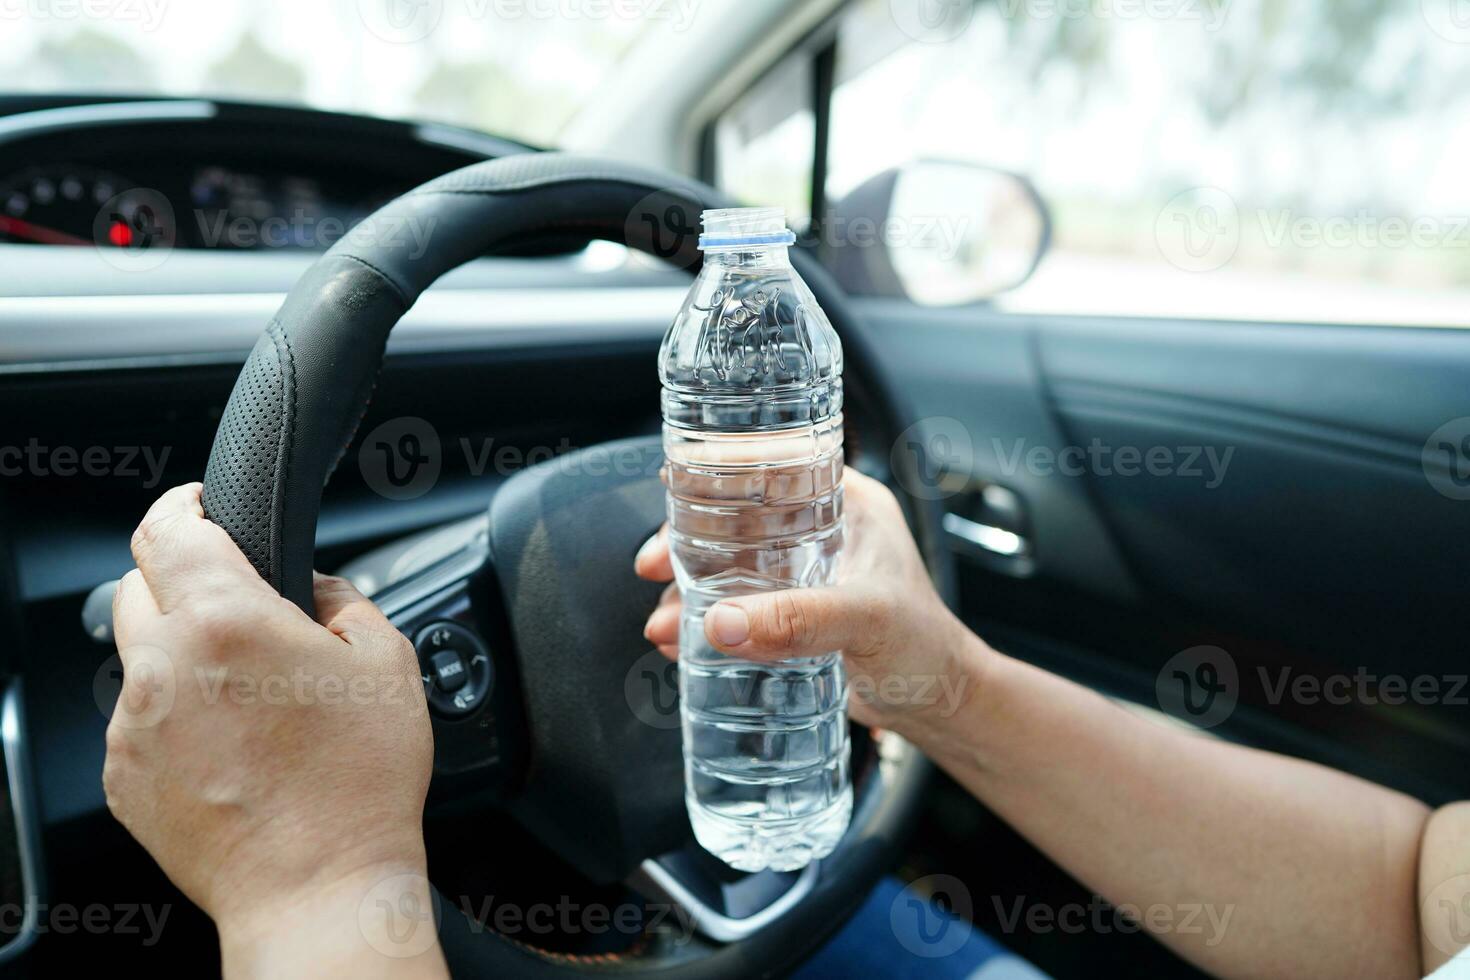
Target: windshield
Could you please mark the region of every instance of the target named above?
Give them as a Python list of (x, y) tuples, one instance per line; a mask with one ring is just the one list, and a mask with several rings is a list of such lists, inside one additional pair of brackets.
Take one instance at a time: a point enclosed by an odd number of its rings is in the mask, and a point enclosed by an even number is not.
[(0, 76), (7, 91), (201, 96), (292, 104), (469, 126), (535, 144), (550, 145), (596, 92), (607, 85), (637, 41), (655, 26), (678, 31), (695, 0), (329, 0), (0, 0)]

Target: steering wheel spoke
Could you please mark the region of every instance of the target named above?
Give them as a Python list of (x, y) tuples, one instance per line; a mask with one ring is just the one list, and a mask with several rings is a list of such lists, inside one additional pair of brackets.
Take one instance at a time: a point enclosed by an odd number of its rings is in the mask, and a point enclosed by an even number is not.
[(376, 602), (387, 617), (413, 644), (418, 657), (420, 677), (434, 727), (436, 796), (472, 790), (500, 800), (515, 786), (526, 752), (525, 726), (502, 618), (494, 607), (488, 544), (488, 518), (483, 515), (411, 537), (368, 554), (338, 570)]
[(692, 843), (681, 850), (644, 861), (629, 879), (629, 886), (650, 901), (666, 903), (679, 909), (696, 931), (707, 938), (720, 943), (734, 943), (748, 938), (786, 914), (812, 891), (820, 877), (820, 862), (815, 862), (796, 872), (763, 871), (756, 873), (735, 872)]

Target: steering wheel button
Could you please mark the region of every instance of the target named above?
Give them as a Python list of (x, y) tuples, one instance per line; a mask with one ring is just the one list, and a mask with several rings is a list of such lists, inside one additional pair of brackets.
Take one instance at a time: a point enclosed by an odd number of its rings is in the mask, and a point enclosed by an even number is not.
[(444, 620), (427, 624), (413, 632), (415, 648), (419, 656), (426, 697), (431, 708), (443, 718), (461, 718), (472, 714), (484, 704), (493, 688), (495, 671), (489, 652), (481, 638), (465, 624)]
[(468, 682), (468, 673), (463, 660), (456, 650), (443, 650), (432, 655), (431, 663), (438, 687), (446, 693), (455, 693)]

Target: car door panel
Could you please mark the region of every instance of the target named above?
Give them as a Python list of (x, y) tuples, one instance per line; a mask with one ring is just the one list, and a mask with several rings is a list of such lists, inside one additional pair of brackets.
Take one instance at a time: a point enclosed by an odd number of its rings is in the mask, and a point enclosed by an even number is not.
[(986, 316), (982, 325), (971, 310), (925, 310), (903, 300), (863, 299), (860, 306), (916, 418), (917, 435), (966, 485), (956, 493), (936, 486), (931, 493), (959, 498), (978, 485), (993, 483), (1013, 489), (1025, 503), (1038, 565), (1054, 578), (1085, 590), (1127, 601), (1137, 596), (1131, 575), (1080, 483), (1054, 480), (1008, 465), (1007, 445), (1018, 440), (1027, 446), (1062, 446), (1064, 435), (1047, 403), (1032, 329), (1021, 319)]
[[(1470, 528), (1470, 505), (1438, 491), (1424, 469), (1431, 433), (1465, 413), (1463, 379), (1470, 376), (1470, 345), (1458, 331), (1006, 315), (986, 307), (934, 311), (877, 300), (866, 307), (873, 328), (924, 423), (968, 435), (973, 448), (960, 463), (970, 483), (999, 482), (1021, 495), (1036, 553), (1035, 576), (1016, 580), (970, 565), (963, 611), (993, 643), (1114, 694), (1157, 708), (1160, 672), (1179, 652), (1207, 644), (1223, 650), (1237, 676), (1238, 705), (1217, 733), (1336, 765), (1433, 800), (1470, 793), (1459, 758), (1470, 742), (1469, 684), (1457, 634), (1464, 581), (1459, 547)], [(1137, 453), (1126, 474), (1116, 466), (1125, 447)], [(1157, 473), (1144, 469), (1148, 451), (1159, 450)]]

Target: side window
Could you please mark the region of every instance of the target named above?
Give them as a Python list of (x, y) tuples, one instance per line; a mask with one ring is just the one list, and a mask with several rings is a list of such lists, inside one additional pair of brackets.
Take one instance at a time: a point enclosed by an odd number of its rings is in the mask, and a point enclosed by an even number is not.
[(785, 208), (790, 226), (800, 229), (809, 223), (815, 149), (815, 122), (811, 60), (798, 54), (784, 59), (720, 116), (712, 128), (714, 178), (717, 185), (741, 200)]
[[(1039, 313), (1470, 326), (1470, 130), (1459, 124), (1470, 104), (1462, 79), (1470, 31), (1445, 2), (1353, 4), (1330, 0), (855, 0), (839, 13), (826, 165), (825, 200), (838, 203), (885, 172), (940, 161), (1021, 177), (1049, 212), (1045, 255), (1028, 280), (991, 296), (997, 309)], [(773, 156), (759, 163), (751, 141), (740, 164), (747, 173), (786, 165)], [(978, 255), (989, 242), (969, 242), (959, 255)], [(767, 200), (763, 186), (750, 185), (747, 197)]]

